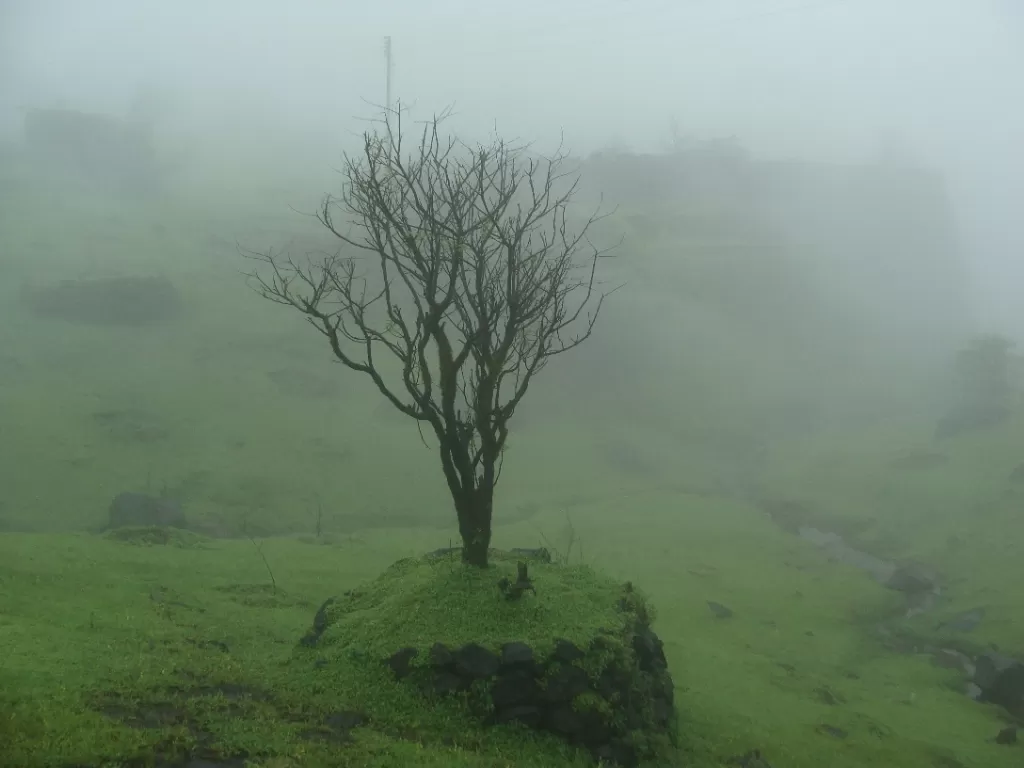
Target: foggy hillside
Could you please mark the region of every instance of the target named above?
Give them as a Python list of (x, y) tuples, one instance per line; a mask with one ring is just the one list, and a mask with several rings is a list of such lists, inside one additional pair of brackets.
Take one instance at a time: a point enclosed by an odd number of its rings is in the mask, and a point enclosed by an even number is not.
[(1011, 0), (644, 0), (637, 2), (412, 3), (0, 0), (0, 768), (238, 767), (625, 768), (1018, 768), (1024, 719), (1024, 379), (1024, 151), (1024, 4)]

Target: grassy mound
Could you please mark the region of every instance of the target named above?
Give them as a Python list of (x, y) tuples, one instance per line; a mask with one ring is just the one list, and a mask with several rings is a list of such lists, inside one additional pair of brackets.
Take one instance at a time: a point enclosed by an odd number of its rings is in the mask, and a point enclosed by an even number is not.
[(651, 610), (631, 584), (620, 585), (587, 567), (553, 564), (544, 549), (533, 563), (530, 593), (510, 601), (499, 588), (497, 580), (514, 583), (522, 554), (494, 552), (490, 570), (467, 569), (457, 561), (457, 552), (401, 560), (365, 589), (351, 591), (322, 607), (304, 644), (330, 651), (319, 663), (365, 658), (370, 665), (387, 663), (398, 679), (406, 679), (432, 705), (445, 699), (462, 701), (475, 722), (464, 724), (468, 731), (478, 732), (478, 724), (512, 726), (524, 741), (531, 742), (537, 732), (557, 734), (571, 744), (585, 746), (598, 761), (626, 766), (654, 760), (661, 764), (675, 753), (673, 691), (661, 640), (650, 630)]
[(585, 566), (567, 566), (530, 562), (530, 576), (538, 593), (513, 602), (503, 599), (496, 582), (503, 576), (515, 581), (517, 557), (496, 552), (490, 570), (465, 569), (451, 556), (402, 559), (384, 572), (380, 578), (361, 589), (350, 592), (329, 607), (324, 644), (346, 648), (360, 648), (385, 658), (402, 647), (428, 648), (436, 641), (453, 647), (472, 642), (496, 647), (513, 640), (529, 643), (537, 651), (551, 650), (557, 637), (584, 645), (602, 629), (622, 629), (626, 615), (615, 608), (623, 587)]

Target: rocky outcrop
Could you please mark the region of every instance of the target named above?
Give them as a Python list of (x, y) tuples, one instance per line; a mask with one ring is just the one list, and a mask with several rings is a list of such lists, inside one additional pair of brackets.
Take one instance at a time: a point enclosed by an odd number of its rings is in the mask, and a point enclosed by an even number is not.
[(660, 755), (659, 747), (675, 744), (674, 689), (661, 642), (648, 623), (643, 604), (628, 585), (620, 602), (620, 609), (630, 614), (626, 632), (600, 631), (584, 645), (557, 638), (546, 650), (515, 640), (493, 648), (471, 642), (455, 649), (438, 642), (427, 648), (406, 647), (398, 650), (386, 660), (395, 676), (418, 686), (426, 697), (469, 693), (474, 713), (490, 726), (515, 722), (559, 736), (574, 745), (587, 749), (596, 760), (608, 765), (633, 766)]
[(480, 729), (503, 729), (497, 740), (517, 739), (526, 729), (544, 733), (547, 738), (529, 740), (556, 749), (552, 736), (590, 754), (600, 764), (609, 766), (670, 765), (679, 759), (674, 689), (662, 643), (652, 627), (653, 609), (631, 584), (622, 585), (587, 566), (555, 563), (546, 549), (490, 550), (490, 569), (466, 569), (457, 549), (444, 549), (392, 563), (379, 577), (324, 602), (299, 646), (316, 668), (356, 663), (372, 676), (395, 679), (422, 702), (425, 718), (449, 697), (443, 709), (459, 713), (444, 720), (451, 744), (478, 742)]
[(980, 700), (996, 704), (1003, 707), (1015, 716), (1024, 718), (1024, 663), (1014, 658), (995, 652), (989, 652), (981, 655), (974, 660), (973, 684), (977, 686)]

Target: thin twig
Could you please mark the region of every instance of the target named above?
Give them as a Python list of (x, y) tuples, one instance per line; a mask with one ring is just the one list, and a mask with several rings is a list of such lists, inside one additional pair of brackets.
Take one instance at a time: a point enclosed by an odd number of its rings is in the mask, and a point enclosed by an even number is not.
[(249, 539), (256, 549), (264, 563), (265, 566), (271, 579), (273, 592), (276, 594), (277, 588), (276, 580), (270, 565), (262, 549), (262, 542), (258, 543), (250, 534)]

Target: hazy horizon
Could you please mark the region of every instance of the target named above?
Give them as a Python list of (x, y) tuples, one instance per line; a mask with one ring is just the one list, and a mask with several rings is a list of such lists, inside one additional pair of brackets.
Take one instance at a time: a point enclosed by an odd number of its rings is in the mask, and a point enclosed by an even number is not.
[(1014, 204), (1024, 196), (1024, 157), (1017, 138), (1024, 133), (1024, 106), (1015, 98), (1024, 70), (1024, 10), (1010, 0), (970, 3), (952, 0), (778, 2), (752, 0), (541, 5), (532, 1), (496, 10), (465, 2), (360, 6), (326, 2), (181, 4), (106, 0), (92, 3), (7, 1), (0, 5), (0, 136), (18, 136), (23, 108), (56, 106), (117, 114), (128, 112), (141, 87), (157, 95), (168, 130), (254, 155), (296, 152), (310, 168), (334, 165), (340, 150), (384, 96), (383, 37), (393, 39), (393, 95), (423, 114), (455, 103), (457, 130), (475, 133), (496, 129), (550, 147), (563, 133), (568, 147), (583, 153), (616, 143), (639, 152), (664, 149), (673, 119), (683, 135), (704, 138), (733, 136), (759, 157), (859, 163), (893, 147), (942, 171), (955, 204), (982, 325), (1018, 334), (1024, 331), (1024, 317), (1016, 308), (1016, 288), (1024, 278), (1024, 229)]

